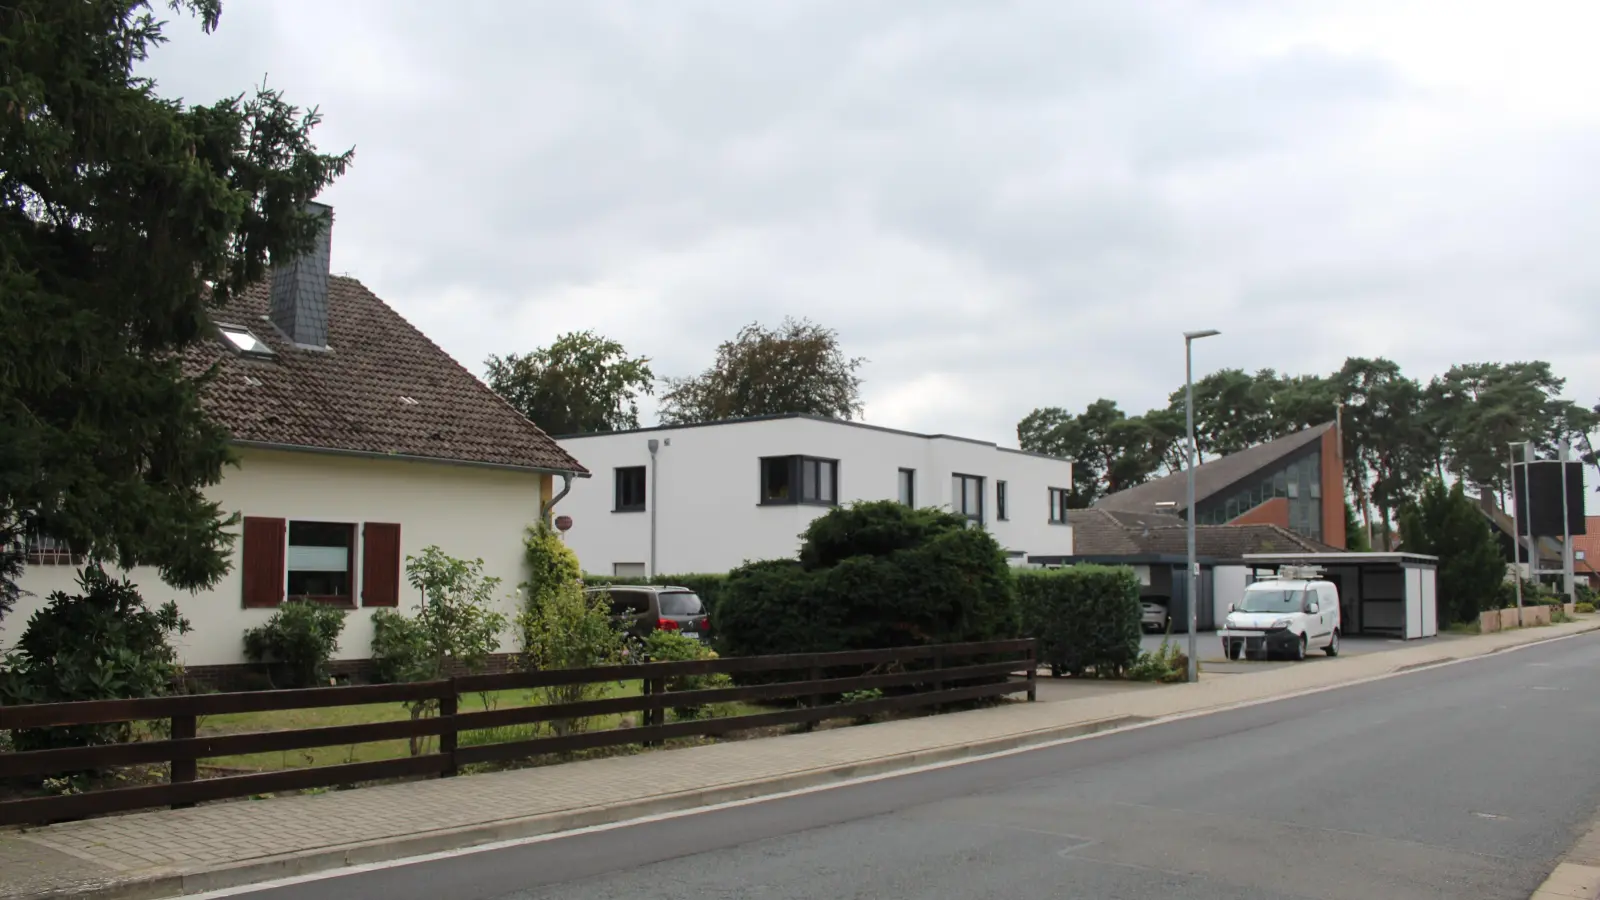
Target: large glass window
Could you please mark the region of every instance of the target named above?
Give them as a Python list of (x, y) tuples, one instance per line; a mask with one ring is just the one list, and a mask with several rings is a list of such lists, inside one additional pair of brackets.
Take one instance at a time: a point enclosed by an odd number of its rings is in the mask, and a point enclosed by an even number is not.
[(838, 464), (836, 460), (799, 456), (762, 458), (760, 462), (761, 478), (761, 503), (766, 504), (811, 503), (833, 505), (837, 504)]
[(898, 481), (899, 503), (909, 507), (915, 507), (915, 470), (902, 468), (898, 472)]
[(1066, 523), (1068, 519), (1068, 506), (1070, 493), (1067, 489), (1057, 488), (1049, 488), (1050, 522), (1054, 524)]
[(287, 596), (352, 603), (355, 537), (355, 524), (302, 521), (289, 522), (286, 563), (287, 575)]
[(1197, 522), (1207, 524), (1227, 524), (1273, 498), (1286, 498), (1289, 506), (1288, 522), (1290, 530), (1314, 539), (1321, 539), (1321, 512), (1323, 500), (1321, 494), (1321, 451), (1314, 451), (1261, 478), (1260, 482), (1243, 487), (1230, 495), (1214, 498), (1201, 508), (1196, 518)]

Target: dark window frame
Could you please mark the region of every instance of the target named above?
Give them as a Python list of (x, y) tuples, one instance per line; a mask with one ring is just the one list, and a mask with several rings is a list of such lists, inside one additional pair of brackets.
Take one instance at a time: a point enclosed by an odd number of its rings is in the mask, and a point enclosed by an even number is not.
[(997, 479), (995, 483), (996, 487), (996, 521), (1009, 521), (1009, 502), (1008, 481)]
[[(953, 472), (951, 477), (953, 492), (951, 507), (953, 512), (980, 526), (984, 525), (986, 477), (958, 472)], [(976, 493), (978, 504), (976, 514), (966, 508), (966, 487), (968, 482), (976, 482), (978, 486)], [(960, 490), (953, 490), (958, 482), (960, 486)]]
[(1049, 487), (1049, 524), (1068, 524), (1069, 519), (1070, 489), (1057, 487)]
[[(613, 512), (642, 512), (647, 510), (648, 484), (647, 466), (642, 465), (614, 467), (614, 495)], [(625, 480), (635, 477), (638, 481), (638, 496), (636, 502), (625, 502), (633, 499), (625, 496), (632, 491), (625, 491)]]
[[(834, 507), (839, 505), (839, 477), (840, 463), (839, 459), (795, 454), (780, 456), (761, 457), (758, 462), (758, 505), (808, 505)], [(785, 475), (786, 497), (770, 497), (769, 484), (769, 466), (781, 466)], [(829, 477), (823, 478), (822, 468), (826, 464)], [(808, 493), (806, 477), (812, 475)], [(827, 497), (823, 497), (825, 485)]]
[(898, 499), (900, 503), (912, 508), (916, 507), (916, 469), (902, 467), (898, 469), (897, 482)]

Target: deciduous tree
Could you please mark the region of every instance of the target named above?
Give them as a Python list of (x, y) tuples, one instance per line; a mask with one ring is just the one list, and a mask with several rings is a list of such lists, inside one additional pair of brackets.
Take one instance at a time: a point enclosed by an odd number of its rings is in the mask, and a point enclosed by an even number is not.
[(489, 386), (522, 414), (551, 434), (621, 431), (639, 427), (638, 396), (653, 394), (654, 377), (647, 357), (630, 357), (621, 343), (603, 337), (590, 330), (559, 335), (548, 347), (539, 348), (525, 355), (490, 356), (486, 362)]
[(805, 319), (786, 318), (776, 330), (755, 323), (743, 327), (734, 339), (720, 344), (714, 365), (695, 377), (667, 379), (667, 387), (662, 396), (661, 419), (664, 424), (686, 424), (765, 415), (808, 414), (850, 420), (861, 413), (860, 379), (855, 372), (866, 360), (846, 356), (840, 346), (837, 332)]
[[(151, 565), (173, 586), (194, 589), (212, 584), (228, 569), (228, 515), (202, 491), (218, 481), (229, 457), (224, 430), (203, 414), (199, 396), (205, 378), (185, 377), (183, 356), (210, 328), (208, 310), (265, 276), (270, 256), (309, 248), (320, 222), (304, 205), (346, 168), (351, 154), (321, 155), (310, 140), (318, 114), (298, 109), (266, 87), (201, 107), (159, 97), (154, 82), (133, 71), (164, 38), (147, 0), (9, 0), (0, 6), (0, 304), (0, 546), (11, 547), (20, 536), (42, 533), (120, 566)], [(218, 25), (221, 0), (173, 0), (172, 9), (194, 13), (207, 33)], [(0, 597), (15, 596), (18, 557), (0, 563)]]

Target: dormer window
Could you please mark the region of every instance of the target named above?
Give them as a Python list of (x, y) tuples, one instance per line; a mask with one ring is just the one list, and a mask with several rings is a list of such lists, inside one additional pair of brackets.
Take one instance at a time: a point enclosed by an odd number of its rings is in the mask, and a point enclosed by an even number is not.
[(242, 355), (269, 358), (274, 354), (269, 347), (248, 329), (241, 326), (229, 325), (218, 325), (220, 333), (233, 349)]

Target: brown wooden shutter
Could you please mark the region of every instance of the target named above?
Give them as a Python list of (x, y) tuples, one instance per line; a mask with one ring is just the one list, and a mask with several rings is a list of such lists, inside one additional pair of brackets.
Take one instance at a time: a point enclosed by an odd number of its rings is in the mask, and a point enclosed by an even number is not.
[(247, 608), (275, 607), (282, 602), (284, 595), (286, 539), (286, 520), (278, 518), (244, 517), (243, 524), (242, 579), (243, 583), (243, 605)]
[(362, 602), (364, 606), (378, 606), (397, 607), (399, 602), (401, 550), (399, 524), (369, 522), (364, 525), (362, 561)]

